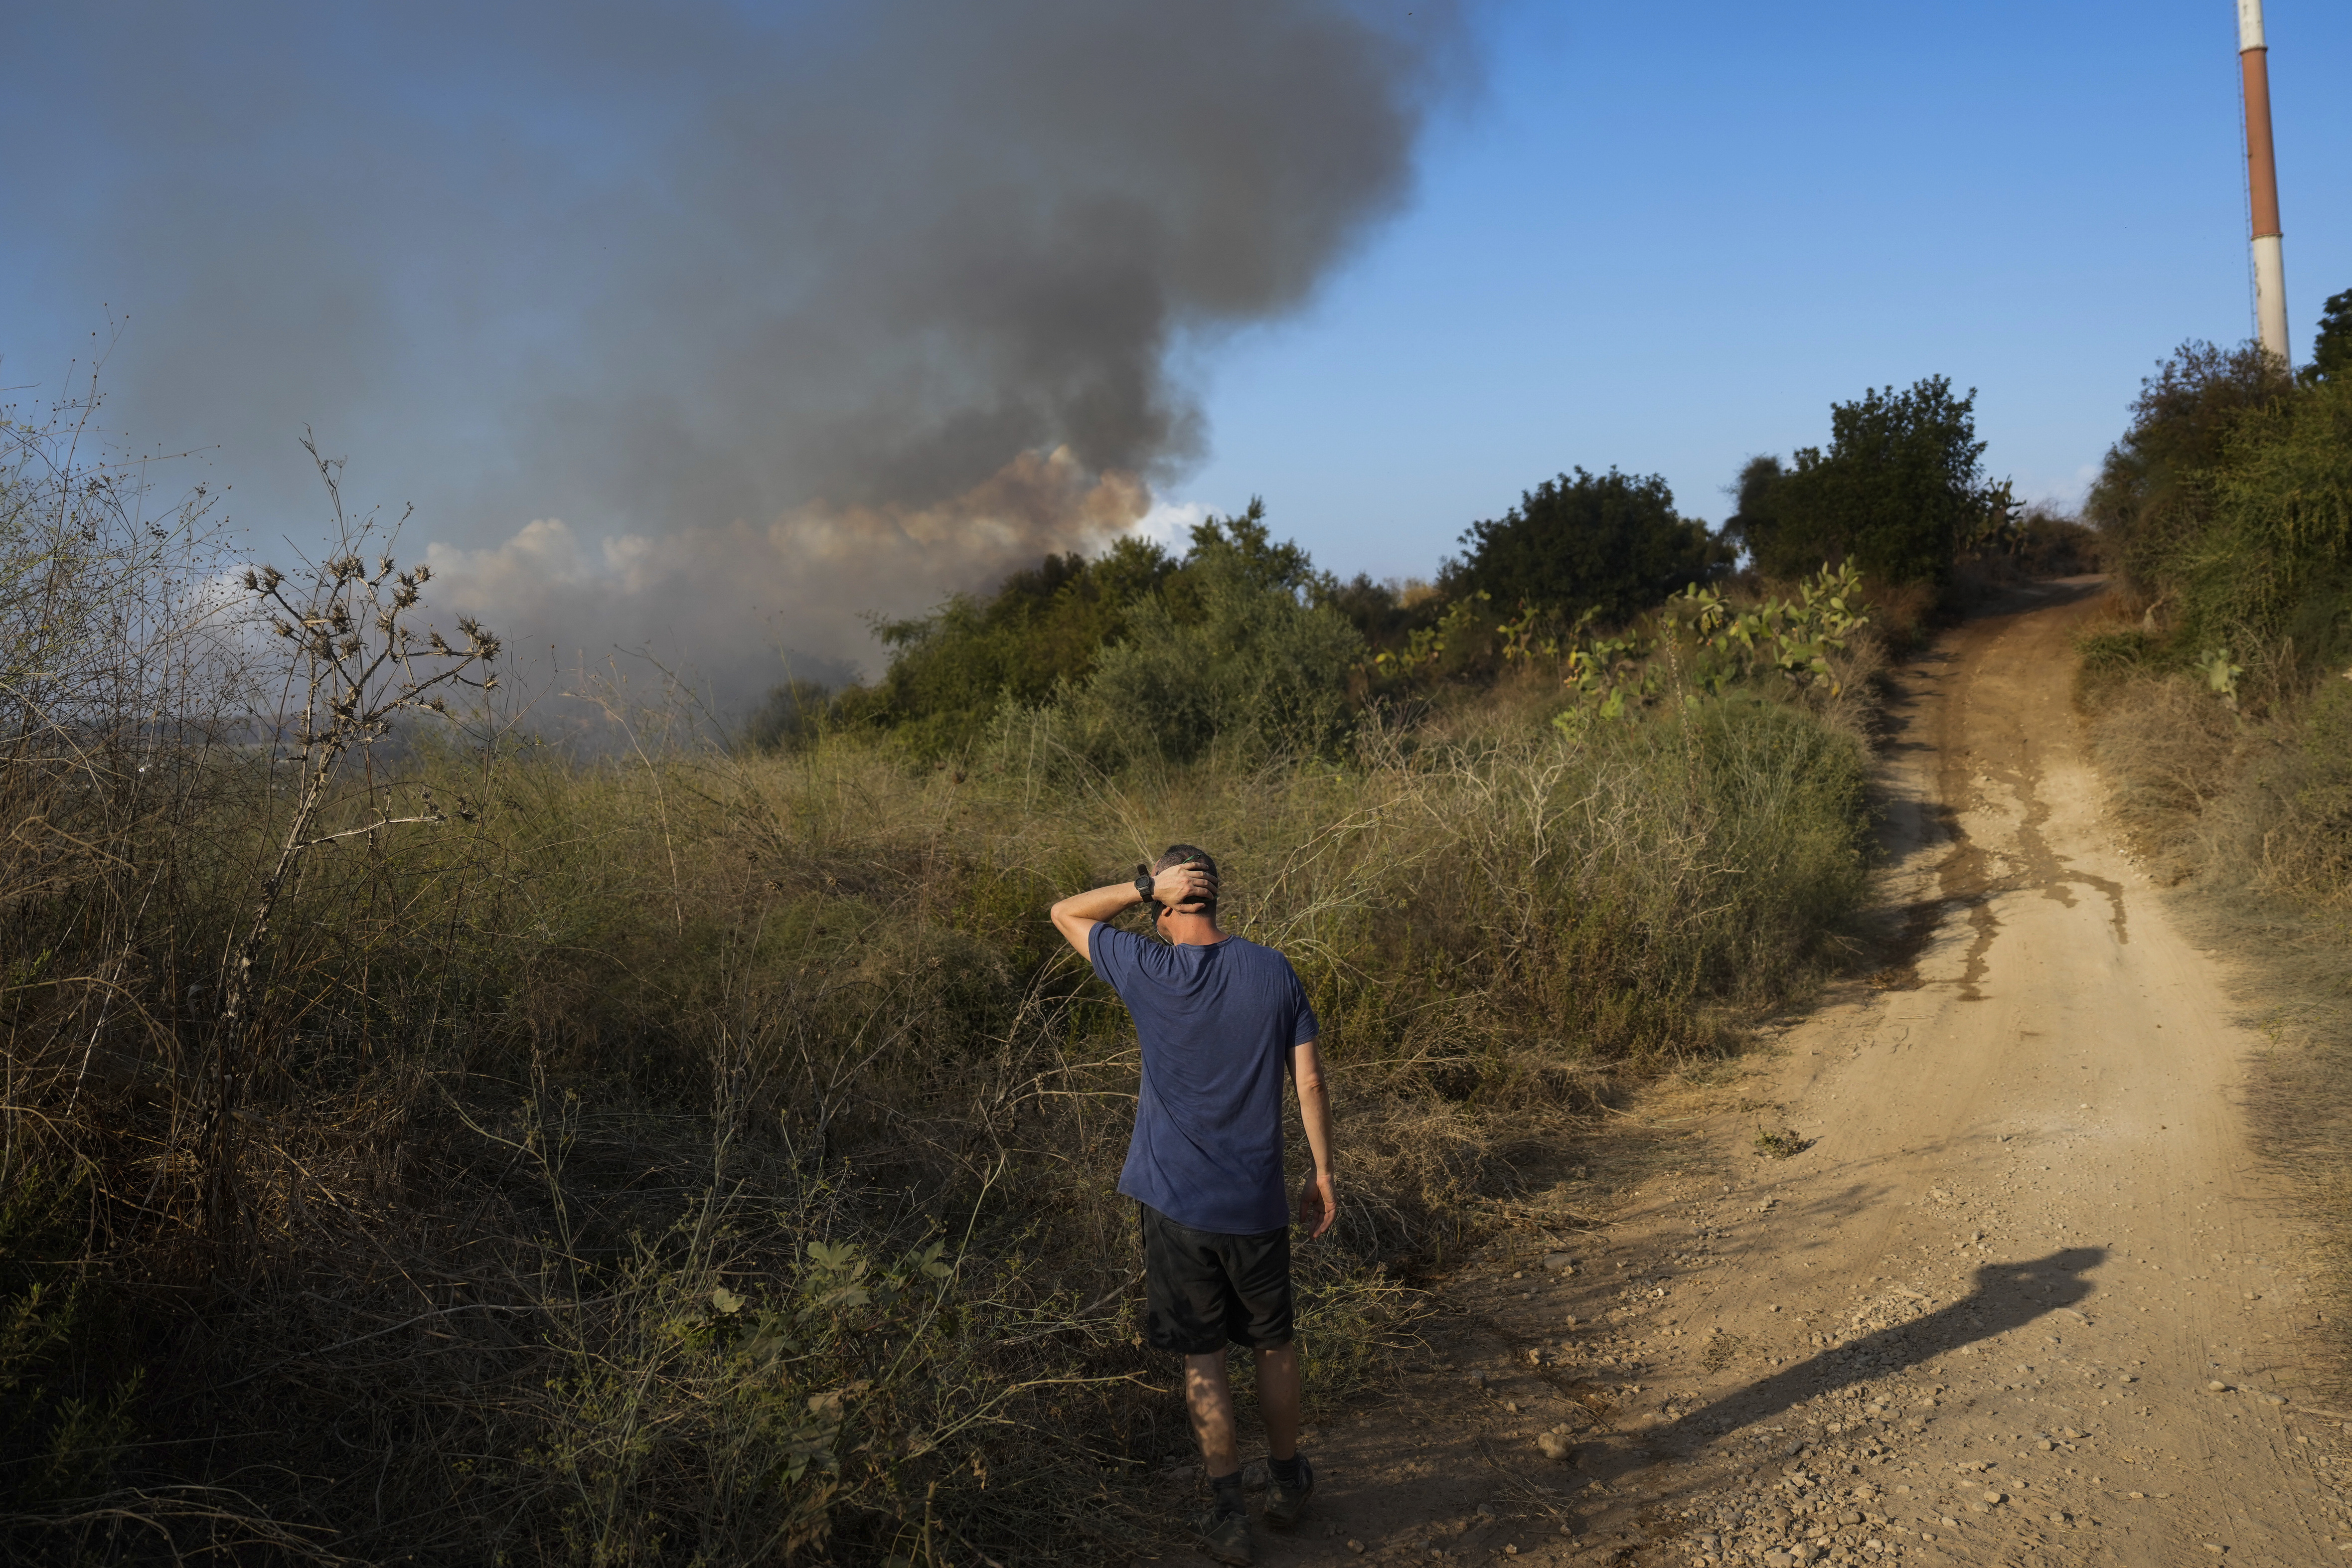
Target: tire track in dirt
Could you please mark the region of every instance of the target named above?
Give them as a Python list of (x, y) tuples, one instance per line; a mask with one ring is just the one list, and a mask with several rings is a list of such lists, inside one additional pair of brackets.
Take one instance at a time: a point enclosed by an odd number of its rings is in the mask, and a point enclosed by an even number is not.
[[(2041, 1564), (2306, 1563), (2352, 1560), (2352, 1532), (2335, 1494), (2345, 1423), (2305, 1407), (2301, 1336), (2315, 1320), (2284, 1203), (2262, 1179), (2239, 1097), (2260, 1038), (2237, 1025), (2215, 960), (2189, 944), (2108, 826), (2071, 705), (2072, 633), (2103, 585), (2087, 579), (2042, 585), (1948, 633), (1901, 674), (1883, 771), (1889, 857), (1878, 889), (1895, 956), (1869, 984), (1845, 986), (1749, 1061), (1740, 1110), (1662, 1089), (1640, 1109), (1661, 1131), (1609, 1234), (1508, 1239), (1451, 1283), (1433, 1363), (1391, 1403), (1336, 1420), (1309, 1445), (1322, 1463), (1316, 1511), (1298, 1538), (1259, 1537), (1261, 1563), (1454, 1562)], [(1759, 1102), (1811, 1142), (1786, 1161), (1750, 1153)], [(1544, 1433), (1574, 1440), (1572, 1463), (1545, 1458)]]

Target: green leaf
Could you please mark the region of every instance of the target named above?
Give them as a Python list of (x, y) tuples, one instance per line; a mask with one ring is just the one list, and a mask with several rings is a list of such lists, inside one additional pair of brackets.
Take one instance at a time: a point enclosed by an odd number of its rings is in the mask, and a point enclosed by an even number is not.
[(827, 1243), (813, 1241), (807, 1244), (807, 1255), (820, 1268), (835, 1273), (848, 1271), (859, 1266), (859, 1249), (855, 1243)]

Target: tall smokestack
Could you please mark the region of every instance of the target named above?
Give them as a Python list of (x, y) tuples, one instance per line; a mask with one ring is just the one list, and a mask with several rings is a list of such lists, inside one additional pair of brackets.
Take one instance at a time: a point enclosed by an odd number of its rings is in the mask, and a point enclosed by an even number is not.
[(2284, 292), (2282, 246), (2262, 0), (2237, 0), (2251, 204), (2252, 260), (2254, 268), (2258, 334), (2263, 349), (2284, 365), (2291, 363)]

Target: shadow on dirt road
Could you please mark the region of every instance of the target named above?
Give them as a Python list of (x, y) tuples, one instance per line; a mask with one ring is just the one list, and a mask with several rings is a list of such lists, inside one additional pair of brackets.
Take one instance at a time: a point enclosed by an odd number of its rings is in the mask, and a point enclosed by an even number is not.
[[(1676, 1453), (1704, 1443), (1727, 1429), (1769, 1419), (1822, 1394), (1859, 1382), (1873, 1380), (2009, 1332), (2060, 1310), (2071, 1309), (2091, 1295), (2095, 1286), (2084, 1275), (2106, 1261), (2106, 1247), (2067, 1247), (2036, 1258), (1979, 1267), (1971, 1292), (1930, 1313), (1842, 1343), (1699, 1407), (1671, 1425), (1643, 1436), (1643, 1446)], [(1629, 1451), (1622, 1457), (1628, 1468), (1649, 1462)], [(1605, 1469), (1594, 1454), (1583, 1462), (1596, 1475)]]

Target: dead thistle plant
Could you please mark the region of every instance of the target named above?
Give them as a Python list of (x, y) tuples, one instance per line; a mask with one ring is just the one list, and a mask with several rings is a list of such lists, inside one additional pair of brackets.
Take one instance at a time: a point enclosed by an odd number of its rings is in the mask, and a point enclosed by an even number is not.
[[(274, 742), (291, 740), (294, 775), (289, 814), (243, 930), (225, 964), (215, 1036), (213, 1100), (204, 1134), (207, 1221), (216, 1244), (232, 1245), (238, 1230), (234, 1131), (241, 1094), (259, 1049), (255, 1014), (257, 962), (269, 942), (272, 917), (307, 853), (320, 847), (402, 826), (444, 825), (451, 816), (423, 782), (415, 784), (420, 807), (402, 816), (371, 788), (354, 826), (328, 828), (320, 825), (345, 760), (384, 741), (404, 713), (457, 721), (446, 699), (463, 689), (487, 695), (499, 685), (488, 667), (501, 651), (499, 638), (469, 616), (459, 616), (455, 644), (436, 627), (415, 625), (430, 567), (399, 570), (386, 537), (372, 569), (362, 554), (378, 531), (373, 517), (354, 520), (346, 512), (339, 483), (343, 459), (327, 459), (307, 432), (303, 441), (328, 492), (336, 546), (294, 578), (269, 564), (246, 569), (240, 579), (276, 637), (289, 646), (288, 688), (300, 691), (299, 712), (279, 718)], [(461, 795), (454, 802), (456, 816), (470, 822), (477, 809)]]

